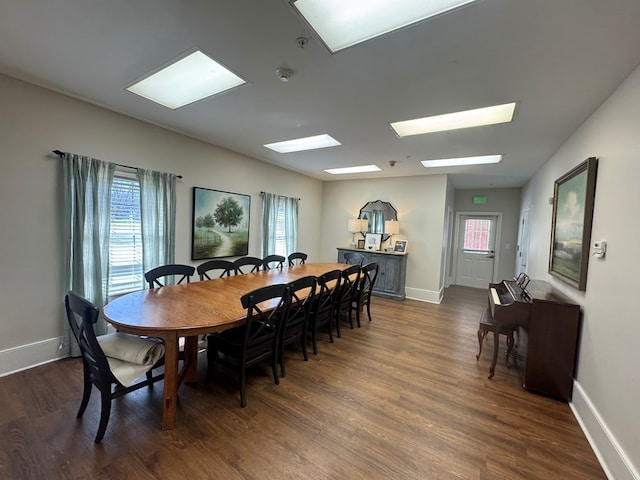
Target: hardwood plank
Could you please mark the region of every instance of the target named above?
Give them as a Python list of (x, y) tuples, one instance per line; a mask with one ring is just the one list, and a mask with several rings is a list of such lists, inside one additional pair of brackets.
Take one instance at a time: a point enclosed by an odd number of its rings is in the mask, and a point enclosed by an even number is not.
[(172, 479), (386, 479), (545, 480), (552, 478), (599, 480), (607, 478), (567, 404), (522, 390), (518, 376), (500, 360), (493, 380), (487, 380), (491, 351), (488, 347), (477, 362), (477, 324), (486, 300), (486, 291), (451, 286), (440, 306), (412, 301), (399, 302), (373, 297), (371, 322), (364, 320), (361, 329), (342, 328), (343, 336), (332, 344), (321, 335), (318, 353), (305, 362), (298, 348), (287, 350), (287, 377), (275, 386), (267, 363), (251, 370), (247, 383), (248, 406), (240, 408), (237, 379), (217, 373), (213, 381), (205, 384), (206, 356), (201, 355), (197, 371), (200, 383), (180, 387), (175, 430), (161, 431), (163, 388), (141, 389), (114, 401), (110, 422), (102, 445), (95, 446), (92, 441), (99, 421), (99, 397), (95, 390), (83, 419), (74, 419), (81, 397), (81, 360), (66, 359), (0, 379), (0, 478), (22, 479), (127, 478), (144, 480), (153, 478)]

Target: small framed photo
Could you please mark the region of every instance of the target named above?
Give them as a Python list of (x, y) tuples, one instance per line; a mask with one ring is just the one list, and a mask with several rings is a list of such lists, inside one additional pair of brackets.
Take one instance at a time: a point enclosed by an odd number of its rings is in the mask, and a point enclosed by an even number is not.
[(365, 241), (364, 239), (361, 239), (357, 240), (357, 248), (360, 249), (364, 249), (365, 247)]
[(368, 250), (378, 251), (380, 248), (382, 240), (382, 234), (367, 233), (365, 237), (365, 249)]
[(397, 253), (406, 253), (408, 241), (406, 240), (396, 240), (394, 248), (394, 252)]

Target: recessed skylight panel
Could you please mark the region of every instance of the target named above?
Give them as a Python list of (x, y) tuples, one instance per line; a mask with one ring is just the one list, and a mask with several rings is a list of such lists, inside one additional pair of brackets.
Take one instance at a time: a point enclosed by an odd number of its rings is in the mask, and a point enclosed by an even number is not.
[(202, 52), (198, 50), (134, 84), (125, 89), (171, 109), (176, 109), (199, 100), (205, 98), (246, 83), (243, 79), (236, 75)]
[(504, 104), (470, 110), (451, 113), (391, 123), (390, 125), (399, 137), (453, 130), (481, 126), (511, 122), (514, 114), (516, 103)]
[(502, 159), (502, 155), (487, 155), (481, 156), (466, 157), (430, 160), (425, 160), (421, 162), (425, 168), (438, 167), (463, 166), (500, 163)]
[(292, 5), (315, 31), (332, 53), (437, 15), (478, 0), (291, 0)]
[(382, 170), (378, 166), (374, 165), (363, 165), (365, 166), (343, 167), (344, 168), (325, 169), (324, 171), (330, 174), (344, 174), (359, 173), (376, 172)]
[(287, 153), (337, 146), (342, 144), (327, 134), (313, 136), (262, 145), (265, 147), (280, 153)]

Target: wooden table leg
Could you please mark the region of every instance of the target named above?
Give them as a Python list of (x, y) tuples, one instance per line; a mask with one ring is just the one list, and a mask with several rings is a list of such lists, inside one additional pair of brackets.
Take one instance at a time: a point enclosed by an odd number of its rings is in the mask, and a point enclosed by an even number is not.
[(495, 372), (495, 367), (496, 367), (499, 349), (499, 341), (501, 325), (500, 323), (494, 320), (494, 329), (493, 333), (494, 341), (494, 346), (492, 359), (489, 371), (489, 375), (488, 378), (490, 379), (494, 376)]
[(164, 392), (163, 407), (162, 430), (170, 430), (174, 428), (177, 400), (178, 376), (178, 337), (175, 331), (171, 332), (167, 332), (165, 339), (165, 355), (164, 378)]
[(184, 353), (185, 359), (185, 370), (183, 373), (184, 382), (189, 383), (195, 383), (197, 380), (197, 366), (198, 344), (199, 336), (190, 336), (185, 338), (185, 349)]

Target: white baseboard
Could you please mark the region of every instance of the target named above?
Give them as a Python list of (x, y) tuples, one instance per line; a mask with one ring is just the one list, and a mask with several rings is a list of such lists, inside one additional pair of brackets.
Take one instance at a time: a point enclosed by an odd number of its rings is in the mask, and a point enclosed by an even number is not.
[(406, 286), (405, 291), (406, 298), (419, 301), (438, 304), (442, 301), (444, 290), (440, 288), (440, 291), (432, 291), (407, 287)]
[(570, 406), (586, 437), (593, 449), (605, 473), (610, 480), (640, 480), (640, 474), (633, 466), (627, 456), (587, 395), (577, 381), (574, 384), (572, 400)]
[(62, 337), (58, 337), (44, 340), (4, 350), (0, 350), (0, 377), (8, 375), (60, 359), (65, 357), (59, 347), (62, 341)]

